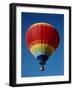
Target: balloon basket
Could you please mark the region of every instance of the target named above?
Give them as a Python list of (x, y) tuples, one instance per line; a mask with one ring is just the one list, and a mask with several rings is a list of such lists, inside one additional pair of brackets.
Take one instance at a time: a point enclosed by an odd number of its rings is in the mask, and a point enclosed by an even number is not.
[(44, 65), (41, 65), (40, 67), (40, 71), (44, 71)]

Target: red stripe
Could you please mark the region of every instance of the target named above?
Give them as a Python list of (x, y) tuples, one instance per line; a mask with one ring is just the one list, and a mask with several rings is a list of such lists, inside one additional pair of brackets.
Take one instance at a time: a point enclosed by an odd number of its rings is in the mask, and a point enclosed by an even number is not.
[(58, 31), (53, 27), (49, 25), (43, 24), (38, 24), (34, 25), (28, 29), (27, 33), (26, 34), (26, 38), (27, 46), (29, 46), (32, 42), (41, 40), (41, 42), (45, 41), (46, 42), (50, 45), (54, 47), (55, 48), (57, 48), (59, 43), (60, 38), (59, 35)]

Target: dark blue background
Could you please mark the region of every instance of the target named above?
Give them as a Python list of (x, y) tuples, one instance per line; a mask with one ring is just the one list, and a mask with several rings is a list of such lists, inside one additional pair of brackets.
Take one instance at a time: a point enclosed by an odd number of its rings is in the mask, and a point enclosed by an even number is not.
[[(22, 24), (21, 29), (22, 32), (21, 35), (22, 33), (21, 37), (22, 35), (21, 39), (22, 43), (21, 41), (22, 46), (21, 44), (22, 48), (21, 46), (22, 49), (21, 50), (22, 57), (21, 58), (21, 75), (22, 77), (26, 77), (41, 76), (53, 76), (60, 75), (64, 75), (64, 15), (62, 14), (52, 14), (36, 13), (26, 13), (22, 12), (21, 15), (21, 26)], [(58, 30), (60, 37), (60, 42), (59, 46), (55, 52), (53, 54), (48, 60), (45, 66), (45, 70), (42, 72), (39, 70), (40, 66), (37, 59), (36, 60), (34, 56), (32, 56), (32, 55), (26, 46), (26, 44), (25, 35), (29, 26), (35, 23), (39, 23), (37, 22), (42, 22), (51, 24)]]

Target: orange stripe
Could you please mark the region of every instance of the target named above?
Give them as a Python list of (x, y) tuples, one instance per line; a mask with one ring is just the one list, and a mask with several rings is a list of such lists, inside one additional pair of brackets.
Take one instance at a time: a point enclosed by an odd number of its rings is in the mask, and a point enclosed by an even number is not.
[(43, 43), (48, 44), (48, 41), (42, 40), (35, 40), (37, 41), (33, 41), (33, 42), (29, 44), (29, 48), (30, 48), (35, 44)]

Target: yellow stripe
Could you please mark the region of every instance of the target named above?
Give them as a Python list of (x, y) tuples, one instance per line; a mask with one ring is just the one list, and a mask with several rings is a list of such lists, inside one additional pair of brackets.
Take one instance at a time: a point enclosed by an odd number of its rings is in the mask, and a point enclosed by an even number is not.
[(46, 52), (50, 54), (52, 54), (55, 50), (53, 47), (47, 44), (41, 43), (37, 44), (36, 44), (31, 47), (30, 50), (33, 55), (39, 53), (40, 52), (41, 53), (45, 53)]

